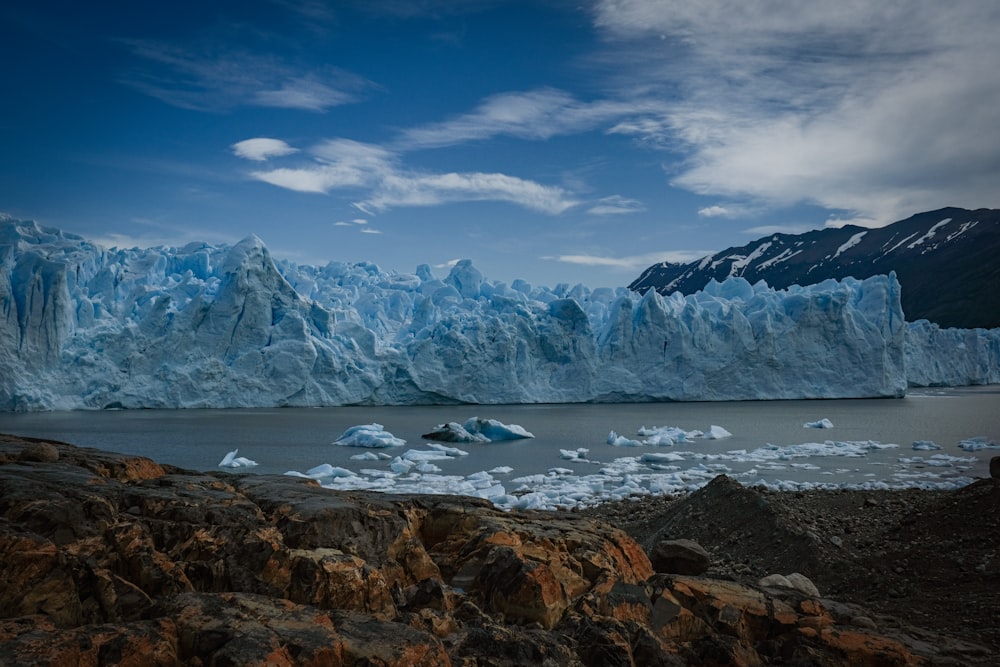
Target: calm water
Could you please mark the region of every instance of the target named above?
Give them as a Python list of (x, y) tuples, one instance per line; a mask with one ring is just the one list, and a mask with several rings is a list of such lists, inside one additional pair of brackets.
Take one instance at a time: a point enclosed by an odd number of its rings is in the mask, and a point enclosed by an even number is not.
[[(942, 454), (978, 458), (962, 475), (988, 477), (988, 460), (1000, 450), (962, 451), (957, 444), (964, 439), (983, 436), (1000, 443), (1000, 386), (920, 391), (901, 399), (579, 405), (456, 406), (219, 410), (152, 410), (18, 414), (0, 413), (0, 432), (46, 438), (137, 455), (195, 470), (215, 470), (225, 454), (233, 449), (260, 464), (249, 473), (283, 473), (290, 470), (304, 471), (323, 463), (354, 469), (386, 467), (385, 463), (351, 461), (349, 457), (365, 450), (330, 445), (349, 426), (376, 422), (407, 442), (409, 448), (422, 449), (421, 435), (441, 423), (477, 416), (522, 426), (536, 435), (534, 439), (491, 444), (455, 445), (471, 454), (441, 464), (444, 474), (463, 475), (504, 465), (514, 467), (514, 476), (545, 472), (554, 467), (570, 468), (583, 475), (596, 471), (595, 463), (561, 460), (559, 449), (589, 448), (592, 461), (605, 462), (650, 451), (698, 451), (706, 454), (755, 449), (769, 444), (784, 446), (825, 440), (897, 443), (899, 448), (874, 451), (864, 458), (810, 457), (809, 466), (760, 471), (763, 478), (844, 483), (889, 477), (897, 458), (937, 453), (912, 451), (912, 442), (929, 439), (942, 447)], [(606, 445), (609, 430), (635, 439), (638, 428), (670, 425), (688, 430), (722, 426), (733, 434), (731, 438), (665, 447), (623, 448)], [(833, 429), (805, 429), (802, 424), (827, 418), (835, 425)], [(754, 463), (725, 462), (734, 473), (754, 468)], [(407, 449), (381, 450), (396, 455)]]

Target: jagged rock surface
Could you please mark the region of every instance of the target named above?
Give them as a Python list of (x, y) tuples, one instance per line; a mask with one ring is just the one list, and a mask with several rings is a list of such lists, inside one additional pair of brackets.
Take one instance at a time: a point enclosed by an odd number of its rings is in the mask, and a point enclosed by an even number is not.
[(0, 664), (97, 664), (454, 665), (764, 664), (778, 662), (821, 665), (915, 665), (949, 658), (933, 645), (881, 633), (865, 624), (860, 610), (789, 590), (777, 592), (717, 579), (655, 573), (641, 545), (614, 526), (581, 516), (500, 512), (483, 500), (445, 496), (400, 496), (332, 492), (299, 478), (192, 473), (138, 458), (0, 435), (0, 633)]

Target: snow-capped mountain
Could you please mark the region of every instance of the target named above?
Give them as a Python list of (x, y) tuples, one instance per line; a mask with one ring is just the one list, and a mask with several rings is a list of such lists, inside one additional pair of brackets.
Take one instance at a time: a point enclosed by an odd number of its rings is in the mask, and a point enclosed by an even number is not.
[(830, 278), (839, 279), (849, 276), (859, 279), (894, 271), (900, 283), (902, 308), (908, 321), (926, 319), (943, 327), (1000, 328), (1000, 210), (948, 208), (918, 214), (877, 230), (851, 226), (818, 230), (796, 235), (773, 234), (739, 248), (731, 248), (689, 264), (662, 263), (650, 267), (628, 287), (642, 293), (652, 288), (665, 295), (677, 291), (686, 294), (702, 289), (711, 279), (722, 281), (729, 277), (743, 277), (753, 284), (762, 279), (773, 288), (814, 284)]
[(60, 230), (0, 216), (0, 410), (310, 406), (355, 404), (502, 403), (870, 397), (903, 395), (911, 369), (927, 384), (1000, 383), (1000, 332), (943, 330), (925, 321), (912, 341), (900, 307), (898, 282), (893, 274), (777, 290), (734, 277), (687, 296), (581, 286), (552, 290), (517, 281), (511, 285), (487, 280), (469, 261), (462, 261), (440, 280), (423, 264), (413, 274), (385, 273), (373, 264), (332, 262), (320, 268), (274, 260), (260, 239), (252, 236), (230, 247), (193, 243), (181, 248), (107, 249)]

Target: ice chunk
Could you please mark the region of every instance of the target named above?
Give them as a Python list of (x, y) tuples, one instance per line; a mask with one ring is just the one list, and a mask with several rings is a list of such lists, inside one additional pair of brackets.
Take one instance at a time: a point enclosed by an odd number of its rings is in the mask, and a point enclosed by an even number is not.
[(912, 445), (912, 449), (918, 451), (926, 451), (939, 450), (942, 448), (932, 441), (924, 440), (915, 441)]
[(534, 438), (532, 434), (519, 425), (506, 425), (496, 420), (473, 417), (460, 425), (456, 421), (438, 425), (430, 432), (422, 435), (423, 438), (445, 442), (482, 443), (527, 438)]
[(238, 449), (229, 452), (218, 464), (219, 467), (230, 468), (253, 467), (258, 465), (257, 462), (244, 457), (237, 457)]
[(493, 419), (481, 419), (477, 417), (473, 417), (466, 421), (463, 426), (467, 431), (485, 436), (490, 442), (530, 438), (534, 438), (533, 434), (529, 432), (519, 425), (513, 424), (507, 425)]
[(982, 436), (966, 439), (959, 442), (959, 448), (970, 452), (983, 450), (984, 449), (1000, 449), (1000, 446), (994, 441)]
[(619, 436), (616, 432), (612, 430), (607, 437), (606, 441), (608, 445), (620, 447), (639, 447), (643, 446), (643, 442), (636, 440), (627, 438), (623, 436)]
[(333, 444), (343, 446), (374, 448), (384, 448), (404, 446), (407, 442), (385, 431), (383, 425), (376, 423), (354, 426), (347, 429), (335, 440)]
[(712, 425), (708, 431), (704, 433), (702, 437), (706, 439), (722, 439), (732, 437), (732, 433), (720, 426)]
[(484, 443), (490, 441), (488, 437), (480, 433), (471, 433), (461, 425), (455, 422), (449, 422), (437, 426), (431, 431), (422, 435), (421, 437), (430, 440), (435, 440), (441, 442), (464, 443)]
[(803, 423), (803, 428), (828, 429), (834, 427), (833, 423), (827, 418), (816, 421)]

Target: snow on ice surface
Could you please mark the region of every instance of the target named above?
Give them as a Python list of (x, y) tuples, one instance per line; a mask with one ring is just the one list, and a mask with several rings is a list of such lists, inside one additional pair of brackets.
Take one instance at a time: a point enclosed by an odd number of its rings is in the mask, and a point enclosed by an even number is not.
[(423, 264), (413, 274), (387, 273), (370, 263), (331, 262), (321, 268), (274, 260), (260, 239), (252, 236), (232, 246), (195, 243), (180, 248), (106, 249), (73, 235), (21, 221), (0, 221), (0, 327), (12, 333), (0, 342), (0, 409), (16, 411), (111, 408), (181, 408), (460, 403), (475, 404), (827, 398), (901, 396), (912, 373), (921, 385), (1000, 382), (1000, 331), (938, 331), (928, 324), (917, 326), (914, 344), (900, 307), (898, 282), (892, 275), (776, 290), (738, 278), (710, 282), (703, 291), (687, 295), (562, 285), (550, 288), (488, 281), (469, 261), (461, 261), (441, 278)]

